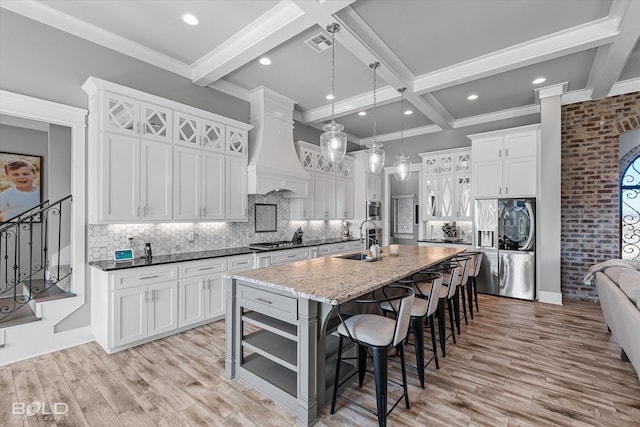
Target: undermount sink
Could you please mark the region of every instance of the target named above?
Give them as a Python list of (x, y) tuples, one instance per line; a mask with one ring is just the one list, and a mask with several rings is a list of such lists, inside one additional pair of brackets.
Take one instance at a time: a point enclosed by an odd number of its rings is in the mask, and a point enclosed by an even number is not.
[(348, 254), (336, 256), (336, 258), (346, 259), (355, 260), (365, 260), (366, 256), (366, 254), (362, 253), (357, 253), (355, 254), (351, 253), (353, 254)]

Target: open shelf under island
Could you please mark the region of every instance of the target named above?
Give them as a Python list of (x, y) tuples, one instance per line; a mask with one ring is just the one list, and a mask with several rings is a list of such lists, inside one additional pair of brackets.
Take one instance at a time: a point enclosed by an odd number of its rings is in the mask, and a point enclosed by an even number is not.
[[(228, 378), (236, 378), (261, 391), (295, 413), (302, 425), (311, 425), (316, 421), (319, 409), (329, 402), (332, 391), (338, 338), (332, 334), (340, 323), (335, 313), (338, 306), (452, 257), (465, 250), (460, 248), (400, 246), (399, 256), (389, 256), (387, 247), (383, 248), (383, 258), (375, 262), (358, 261), (341, 257), (324, 257), (254, 270), (239, 271), (225, 275), (226, 287), (226, 349), (225, 372)], [(350, 365), (341, 370), (347, 377), (354, 369)]]

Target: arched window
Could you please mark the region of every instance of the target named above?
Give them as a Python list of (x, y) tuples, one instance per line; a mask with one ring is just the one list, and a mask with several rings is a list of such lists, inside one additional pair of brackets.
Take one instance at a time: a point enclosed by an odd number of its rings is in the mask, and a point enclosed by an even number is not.
[(621, 183), (621, 207), (620, 211), (621, 217), (621, 259), (636, 259), (640, 260), (640, 156), (637, 156), (627, 168), (622, 176)]

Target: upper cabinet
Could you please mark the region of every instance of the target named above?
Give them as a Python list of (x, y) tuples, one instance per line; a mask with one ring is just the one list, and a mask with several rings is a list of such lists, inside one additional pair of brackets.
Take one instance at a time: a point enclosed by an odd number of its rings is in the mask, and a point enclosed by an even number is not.
[(441, 219), (446, 220), (471, 220), (471, 149), (455, 149), (426, 153), (421, 153), (423, 169), (422, 187), (423, 199), (422, 204), (423, 220)]
[(537, 196), (537, 189), (538, 167), (537, 163), (540, 135), (540, 124), (527, 126), (480, 134), (468, 135), (472, 142), (473, 165), (472, 170), (472, 191), (474, 198), (493, 197), (512, 197)]
[(312, 185), (311, 190), (306, 198), (290, 198), (290, 220), (335, 219), (353, 219), (353, 206), (354, 191), (353, 181), (354, 159), (346, 155), (342, 162), (333, 163), (327, 162), (322, 156), (319, 147), (302, 141), (296, 142), (299, 159), (302, 165), (312, 178)]
[(247, 221), (247, 181), (248, 131), (253, 126), (182, 104), (99, 79), (91, 77), (81, 86), (89, 96), (89, 183), (88, 200), (89, 222), (99, 224), (130, 222), (154, 222), (176, 220)]

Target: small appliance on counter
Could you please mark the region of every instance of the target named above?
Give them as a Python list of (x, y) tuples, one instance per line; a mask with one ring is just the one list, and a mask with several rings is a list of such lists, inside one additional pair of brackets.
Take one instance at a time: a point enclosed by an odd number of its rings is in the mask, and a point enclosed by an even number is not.
[(144, 257), (147, 259), (152, 259), (152, 254), (151, 243), (145, 243), (144, 250)]
[(445, 237), (444, 240), (449, 240), (453, 241), (458, 239), (458, 234), (457, 227), (455, 222), (451, 222), (453, 223), (447, 223), (443, 226), (441, 227)]
[(303, 233), (304, 233), (301, 227), (299, 227), (295, 232), (293, 238), (292, 237), (292, 242), (296, 244), (301, 244), (302, 242)]
[(347, 221), (343, 221), (342, 223), (342, 227), (341, 236), (343, 240), (347, 240), (351, 239), (352, 236), (350, 230), (350, 223)]

